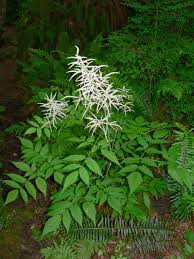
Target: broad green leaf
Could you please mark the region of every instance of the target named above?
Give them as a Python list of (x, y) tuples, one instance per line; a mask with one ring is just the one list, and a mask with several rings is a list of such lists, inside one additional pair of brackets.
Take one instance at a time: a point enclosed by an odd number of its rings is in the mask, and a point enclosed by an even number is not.
[(55, 172), (54, 174), (54, 178), (55, 182), (56, 182), (61, 185), (63, 184), (64, 176), (65, 175), (59, 172)]
[(130, 189), (130, 193), (132, 194), (141, 184), (143, 181), (143, 179), (140, 173), (138, 172), (134, 172), (130, 174), (127, 178)]
[(153, 159), (147, 157), (143, 157), (145, 158), (142, 158), (142, 163), (143, 163), (149, 166), (156, 167), (157, 167), (157, 165)]
[(138, 157), (127, 157), (129, 158), (125, 158), (123, 162), (123, 163), (128, 164), (134, 164), (139, 163), (140, 158)]
[(119, 173), (127, 173), (137, 171), (135, 170), (139, 167), (135, 164), (131, 164), (127, 166), (126, 166), (119, 171)]
[(150, 209), (150, 205), (151, 205), (150, 199), (147, 193), (144, 192), (143, 194), (143, 198), (145, 206), (149, 209)]
[(3, 182), (12, 187), (13, 188), (20, 189), (21, 188), (19, 184), (17, 182), (10, 180), (4, 180)]
[(76, 205), (73, 205), (70, 209), (71, 214), (75, 221), (77, 222), (82, 226), (83, 219), (82, 212), (82, 211), (79, 206), (75, 204)]
[(37, 134), (38, 138), (41, 138), (42, 134), (42, 128), (38, 127), (37, 130)]
[(69, 211), (70, 210), (65, 210), (65, 211), (62, 216), (62, 221), (64, 226), (68, 233), (71, 223), (72, 219), (70, 214)]
[[(60, 210), (66, 208), (64, 209), (70, 208), (71, 204), (71, 202), (67, 201), (62, 201), (55, 203), (50, 206), (49, 209), (50, 210)], [(61, 211), (64, 212), (64, 211), (65, 210)]]
[(12, 162), (16, 167), (22, 171), (26, 172), (30, 170), (30, 166), (24, 162)]
[(192, 244), (193, 242), (194, 244), (194, 231), (192, 229), (188, 229), (184, 234), (184, 238), (187, 242)]
[(28, 196), (26, 192), (22, 187), (20, 190), (20, 194), (25, 203), (28, 203)]
[(29, 135), (35, 133), (36, 132), (36, 128), (33, 127), (29, 128), (27, 131), (26, 129), (25, 135)]
[(9, 192), (6, 198), (5, 205), (6, 205), (14, 201), (18, 198), (19, 190), (13, 190)]
[(36, 115), (32, 117), (34, 117), (34, 118), (39, 124), (43, 124), (43, 122), (44, 122), (42, 118)]
[(63, 160), (65, 161), (70, 162), (78, 162), (84, 160), (86, 158), (85, 155), (71, 155), (67, 157)]
[(21, 176), (22, 175), (14, 174), (11, 173), (6, 175), (8, 176), (13, 180), (15, 181), (23, 184), (27, 181), (25, 177)]
[(137, 140), (138, 144), (139, 144), (145, 148), (145, 149), (149, 146), (146, 140), (145, 141), (145, 137), (144, 139), (143, 137), (139, 135), (138, 137), (137, 135)]
[(160, 145), (168, 143), (168, 141), (163, 139), (153, 139), (151, 143), (154, 144)]
[(54, 172), (55, 170), (54, 169), (50, 167), (51, 168), (47, 169), (46, 174), (46, 179), (50, 178)]
[(81, 167), (81, 165), (79, 164), (71, 164), (67, 166), (62, 169), (64, 173), (65, 172), (70, 172), (75, 170)]
[(75, 171), (71, 173), (65, 178), (63, 189), (62, 191), (66, 190), (66, 189), (77, 181), (79, 173), (78, 175), (78, 171)]
[(28, 123), (34, 127), (39, 127), (39, 126), (36, 122), (32, 121), (29, 121), (28, 119)]
[(139, 170), (146, 175), (151, 176), (149, 177), (153, 177), (153, 174), (151, 170), (146, 166), (142, 165), (143, 166), (138, 167)]
[(137, 218), (139, 220), (144, 220), (146, 219), (146, 215), (145, 212), (138, 207), (132, 204), (130, 204), (130, 206), (128, 208), (128, 213), (129, 213), (131, 214), (133, 218)]
[(155, 139), (160, 138), (162, 138), (168, 135), (168, 130), (164, 129), (159, 129), (161, 130), (156, 130), (153, 135), (153, 136)]
[(44, 128), (44, 133), (47, 138), (50, 139), (51, 134), (49, 128)]
[(82, 180), (85, 184), (89, 186), (89, 174), (86, 168), (85, 167), (81, 167), (80, 169), (79, 167), (79, 175)]
[(194, 255), (194, 248), (190, 245), (186, 243), (185, 242), (183, 249), (184, 253), (188, 256), (190, 256)]
[(114, 152), (110, 151), (106, 149), (102, 148), (101, 151), (102, 155), (106, 157), (107, 159), (116, 164), (120, 166), (119, 162)]
[(41, 141), (38, 141), (35, 146), (35, 150), (38, 154), (39, 153), (42, 147), (42, 145)]
[(77, 142), (78, 143), (83, 141), (83, 140), (77, 137), (72, 137), (65, 140), (68, 140), (70, 142)]
[(49, 147), (47, 143), (46, 145), (44, 145), (40, 151), (40, 155), (44, 157), (46, 157), (47, 156), (49, 151)]
[(36, 190), (34, 186), (31, 182), (26, 182), (25, 185), (25, 187), (29, 194), (36, 200)]
[(91, 158), (87, 158), (85, 161), (86, 164), (89, 169), (93, 172), (103, 177), (100, 167), (96, 161)]
[(84, 142), (81, 143), (81, 145), (80, 143), (76, 149), (78, 149), (86, 147), (92, 145), (92, 143), (87, 141)]
[(85, 202), (83, 205), (83, 209), (87, 217), (92, 220), (95, 225), (96, 223), (96, 209), (94, 203), (90, 202)]
[(118, 201), (118, 198), (114, 196), (112, 196), (112, 195), (108, 197), (107, 201), (110, 207), (117, 211), (119, 213), (121, 213), (121, 203), (119, 199)]
[(42, 235), (42, 238), (49, 233), (52, 232), (56, 231), (59, 227), (61, 223), (61, 215), (56, 215), (48, 219), (46, 223), (45, 224)]
[(100, 195), (99, 200), (99, 204), (100, 206), (104, 204), (107, 199), (107, 194), (102, 191), (102, 193)]
[(22, 145), (27, 148), (33, 149), (33, 144), (30, 140), (23, 138), (20, 137), (19, 139), (20, 139)]
[(179, 173), (178, 167), (177, 167), (176, 163), (170, 163), (168, 167), (168, 172), (171, 177), (176, 181), (182, 185), (183, 183), (183, 181), (180, 174)]
[(37, 177), (35, 180), (36, 185), (39, 190), (44, 194), (45, 197), (46, 195), (47, 189), (47, 185), (46, 181), (42, 178), (41, 177)]
[(99, 148), (97, 145), (93, 145), (91, 149), (91, 153), (95, 153)]
[(155, 148), (148, 148), (146, 151), (147, 154), (161, 154), (161, 151)]
[[(183, 168), (177, 168), (178, 170), (178, 172), (182, 179), (184, 183), (190, 191), (191, 193), (193, 188), (193, 183), (192, 178), (190, 172), (189, 172)], [(192, 173), (193, 175), (193, 172)]]

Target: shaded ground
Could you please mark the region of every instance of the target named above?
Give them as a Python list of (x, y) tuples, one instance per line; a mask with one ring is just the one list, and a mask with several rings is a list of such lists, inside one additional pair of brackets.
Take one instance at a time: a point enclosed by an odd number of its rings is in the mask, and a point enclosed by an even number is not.
[[(0, 179), (1, 179), (3, 173), (14, 172), (14, 169), (11, 165), (10, 161), (16, 160), (20, 157), (19, 145), (16, 137), (13, 133), (9, 134), (5, 134), (2, 130), (20, 121), (24, 121), (31, 112), (31, 111), (27, 104), (28, 100), (28, 95), (26, 89), (22, 85), (18, 77), (18, 74), (16, 68), (15, 56), (16, 52), (16, 34), (14, 28), (9, 28), (3, 37), (3, 42), (1, 42), (0, 55), (0, 105), (4, 105), (6, 109), (5, 113), (1, 113), (0, 124), (0, 129), (1, 135), (4, 139), (0, 143), (0, 160), (2, 164)], [(28, 206), (24, 205), (22, 201), (17, 202), (2, 211), (0, 217), (0, 259), (40, 259), (40, 248), (44, 244), (36, 240), (32, 233), (41, 226), (45, 212), (45, 205), (46, 201), (41, 198), (34, 204), (32, 201)], [(4, 190), (4, 194), (9, 190)], [(3, 228), (1, 228), (3, 223)]]

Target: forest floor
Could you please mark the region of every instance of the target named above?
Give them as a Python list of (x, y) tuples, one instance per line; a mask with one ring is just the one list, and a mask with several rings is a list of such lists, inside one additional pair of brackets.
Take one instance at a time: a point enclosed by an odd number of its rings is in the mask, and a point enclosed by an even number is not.
[[(0, 143), (0, 158), (2, 164), (1, 173), (2, 174), (15, 171), (10, 162), (11, 161), (19, 159), (20, 155), (20, 149), (18, 141), (14, 133), (5, 133), (4, 129), (11, 126), (17, 122), (24, 121), (31, 112), (31, 107), (27, 104), (28, 100), (28, 94), (25, 88), (22, 84), (18, 75), (15, 56), (16, 57), (17, 44), (16, 39), (16, 29), (11, 27), (6, 30), (0, 49), (0, 104), (6, 108), (5, 112), (1, 113), (0, 124), (0, 129), (2, 141)], [(44, 243), (36, 240), (36, 229), (42, 228), (41, 227), (42, 218), (45, 213), (46, 203), (41, 197), (36, 203), (36, 206), (32, 201), (28, 206), (24, 205), (22, 201), (17, 202), (2, 211), (0, 216), (0, 258), (3, 259), (40, 259), (40, 250)], [(1, 225), (3, 226), (1, 230)]]

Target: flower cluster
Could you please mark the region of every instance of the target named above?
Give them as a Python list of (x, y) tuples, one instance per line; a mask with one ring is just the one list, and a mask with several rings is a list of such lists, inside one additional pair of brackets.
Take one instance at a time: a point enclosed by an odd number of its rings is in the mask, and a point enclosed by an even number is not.
[(101, 70), (105, 65), (98, 66), (93, 64), (94, 59), (89, 59), (86, 57), (79, 55), (79, 48), (76, 46), (77, 51), (74, 57), (68, 57), (73, 60), (69, 65), (69, 73), (72, 73), (70, 80), (74, 77), (78, 87), (77, 91), (78, 95), (74, 97), (76, 105), (77, 106), (81, 103), (84, 105), (85, 109), (83, 116), (84, 117), (87, 112), (95, 109), (95, 114), (103, 114), (99, 120), (93, 113), (92, 116), (94, 117), (86, 117), (89, 121), (86, 127), (90, 129), (94, 133), (97, 128), (101, 128), (107, 139), (108, 126), (116, 130), (121, 127), (114, 121), (114, 122), (109, 121), (113, 109), (120, 110), (124, 111), (124, 113), (131, 111), (132, 101), (132, 97), (128, 94), (128, 90), (124, 88), (122, 89), (115, 89), (110, 81), (109, 81), (111, 76), (117, 72), (113, 72), (105, 75), (104, 76)]
[(86, 117), (87, 121), (88, 119), (89, 121), (86, 127), (87, 129), (88, 127), (89, 131), (92, 131), (92, 135), (99, 127), (103, 132), (105, 137), (108, 141), (108, 137), (109, 127), (110, 127), (114, 130), (121, 129), (121, 128), (117, 123), (116, 121), (109, 121), (109, 116), (104, 117), (104, 119), (102, 115), (100, 119), (99, 119), (93, 114), (92, 113), (92, 117)]
[(46, 122), (43, 126), (49, 125), (50, 127), (52, 126), (56, 128), (56, 124), (58, 120), (62, 120), (62, 119), (67, 117), (66, 113), (65, 112), (67, 109), (68, 104), (67, 101), (61, 100), (57, 100), (56, 97), (56, 92), (53, 96), (51, 92), (50, 96), (46, 95), (45, 100), (47, 102), (43, 103), (39, 103), (40, 107), (43, 109), (43, 113), (46, 120)]
[[(91, 117), (85, 117), (89, 121), (86, 126), (93, 134), (99, 127), (103, 132), (108, 141), (109, 131), (109, 127), (116, 131), (121, 128), (116, 121), (112, 121), (110, 120), (113, 109), (126, 113), (131, 111), (132, 103), (132, 97), (128, 94), (128, 90), (124, 88), (119, 88), (115, 89), (110, 81), (111, 76), (117, 72), (114, 72), (103, 75), (102, 70), (107, 65), (102, 65), (98, 66), (93, 64), (94, 59), (89, 59), (86, 57), (79, 55), (79, 49), (76, 45), (77, 50), (75, 56), (69, 58), (74, 60), (69, 64), (69, 69), (68, 73), (72, 73), (70, 80), (74, 78), (77, 84), (78, 88), (75, 96), (71, 96), (75, 101), (77, 107), (80, 103), (86, 108), (83, 114), (83, 118), (90, 110), (91, 114)], [(47, 125), (56, 127), (57, 121), (67, 117), (66, 112), (68, 104), (64, 99), (69, 97), (65, 97), (61, 100), (56, 100), (56, 94), (52, 95), (51, 93), (50, 97), (46, 96), (45, 101), (47, 102), (39, 104), (43, 110), (44, 115), (47, 123), (43, 126)], [(93, 114), (92, 111), (96, 111)]]
[(72, 74), (70, 80), (76, 76), (75, 82), (76, 81), (79, 88), (75, 91), (78, 92), (78, 96), (74, 98), (77, 105), (81, 102), (86, 108), (84, 115), (90, 110), (94, 107), (96, 108), (96, 113), (103, 111), (106, 115), (110, 115), (113, 108), (119, 110), (123, 110), (124, 112), (131, 111), (132, 98), (128, 94), (126, 88), (120, 89), (114, 89), (112, 83), (108, 82), (112, 74), (117, 74), (117, 72), (113, 72), (103, 76), (101, 69), (106, 65), (97, 66), (91, 64), (95, 59), (88, 59), (79, 55), (79, 48), (76, 46), (77, 51), (75, 57), (68, 57), (75, 60), (68, 65), (71, 70), (67, 71)]

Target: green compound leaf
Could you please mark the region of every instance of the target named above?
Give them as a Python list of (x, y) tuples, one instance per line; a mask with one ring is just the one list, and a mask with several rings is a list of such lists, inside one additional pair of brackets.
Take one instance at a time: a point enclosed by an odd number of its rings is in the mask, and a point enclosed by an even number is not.
[(78, 171), (75, 171), (71, 173), (65, 178), (65, 180), (62, 192), (68, 188), (70, 186), (75, 183), (78, 179), (78, 175), (79, 175)]
[(20, 194), (25, 203), (28, 203), (28, 196), (26, 192), (22, 187), (20, 190)]
[(5, 205), (6, 205), (14, 201), (18, 198), (19, 190), (13, 190), (9, 192), (6, 198)]
[(46, 181), (42, 178), (41, 177), (37, 177), (35, 180), (36, 185), (39, 190), (45, 195), (43, 196), (46, 196), (47, 190), (47, 185)]
[(85, 202), (83, 205), (83, 209), (87, 217), (92, 220), (95, 225), (96, 223), (96, 211), (95, 204), (91, 202)]
[(118, 201), (118, 198), (114, 196), (109, 196), (107, 201), (110, 207), (117, 211), (117, 212), (121, 213), (121, 203), (119, 199)]
[(120, 166), (119, 162), (115, 154), (114, 152), (113, 154), (113, 152), (106, 149), (103, 149), (102, 147), (101, 151), (102, 155), (106, 157), (107, 159), (116, 164), (119, 166)]
[(78, 224), (82, 226), (83, 218), (82, 211), (79, 206), (75, 204), (76, 205), (73, 205), (70, 209), (71, 214), (75, 221), (79, 223)]
[(16, 167), (22, 171), (26, 172), (30, 170), (30, 166), (24, 162), (12, 162), (14, 165)]
[(128, 181), (128, 182), (130, 189), (131, 194), (140, 186), (143, 181), (143, 179), (140, 173), (138, 172), (134, 172), (132, 173), (127, 177)]
[(36, 190), (34, 186), (31, 182), (26, 182), (25, 185), (25, 187), (29, 194), (36, 200)]
[(72, 220), (72, 218), (69, 212), (69, 210), (65, 210), (65, 211), (62, 216), (62, 221), (64, 226), (68, 233)]
[(79, 168), (79, 175), (83, 182), (88, 186), (89, 186), (89, 174), (88, 170), (84, 167), (80, 167), (82, 168)]
[(45, 224), (42, 235), (42, 238), (49, 233), (52, 232), (56, 231), (59, 227), (61, 223), (61, 215), (56, 215), (48, 219), (46, 223)]
[(63, 160), (65, 161), (70, 162), (78, 162), (84, 160), (86, 157), (83, 155), (71, 155), (67, 157)]
[(103, 177), (100, 167), (96, 161), (91, 158), (87, 158), (85, 161), (85, 162), (87, 166), (90, 170), (98, 175)]

